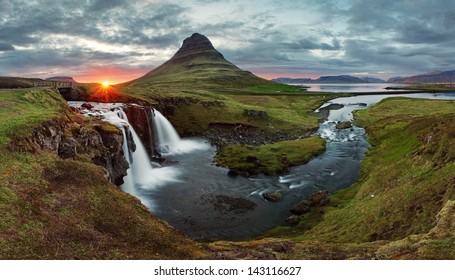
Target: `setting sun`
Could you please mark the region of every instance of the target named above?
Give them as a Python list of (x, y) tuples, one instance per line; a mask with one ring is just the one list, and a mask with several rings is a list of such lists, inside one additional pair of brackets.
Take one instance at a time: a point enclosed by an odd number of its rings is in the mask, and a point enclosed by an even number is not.
[(103, 87), (108, 87), (110, 85), (109, 81), (103, 81), (102, 83)]

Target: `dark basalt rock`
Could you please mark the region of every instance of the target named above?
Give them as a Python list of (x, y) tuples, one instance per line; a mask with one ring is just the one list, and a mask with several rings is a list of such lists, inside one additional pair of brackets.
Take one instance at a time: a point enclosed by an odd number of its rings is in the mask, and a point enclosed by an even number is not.
[(92, 128), (94, 129), (88, 129), (83, 125), (77, 123), (73, 123), (68, 120), (51, 120), (34, 129), (30, 137), (16, 139), (13, 149), (25, 152), (33, 152), (44, 151), (57, 153), (62, 159), (73, 159), (79, 154), (84, 154), (89, 156), (94, 164), (104, 167), (110, 181), (118, 185), (123, 183), (123, 177), (127, 175), (128, 164), (123, 154), (123, 137), (119, 130), (118, 132), (103, 129), (101, 124)]
[(309, 212), (310, 208), (310, 204), (307, 200), (303, 200), (293, 206), (290, 211), (295, 214), (297, 215), (301, 215), (306, 213)]
[(257, 205), (256, 203), (252, 201), (242, 197), (234, 197), (222, 194), (218, 195), (209, 194), (201, 195), (201, 204), (209, 203), (213, 204), (215, 210), (223, 213), (227, 213), (232, 212), (236, 214), (241, 214), (255, 209)]
[(58, 90), (65, 100), (70, 101), (90, 100), (89, 99), (90, 95), (85, 87), (79, 86), (75, 86), (71, 87), (59, 87)]
[(112, 182), (118, 185), (123, 184), (123, 177), (127, 175), (126, 171), (129, 167), (128, 163), (125, 159), (123, 151), (123, 135), (101, 130), (99, 132), (103, 146), (108, 150), (101, 154), (104, 159), (105, 164), (99, 164), (107, 169), (108, 175)]
[(268, 117), (268, 113), (264, 111), (253, 110), (249, 110), (245, 109), (243, 112), (243, 115), (254, 118), (265, 119), (269, 118)]
[(293, 215), (289, 216), (287, 219), (286, 217), (286, 222), (290, 223), (291, 224), (295, 224), (299, 223), (299, 222), (301, 218), (301, 216), (297, 215)]
[(337, 122), (336, 124), (336, 128), (339, 129), (345, 129), (352, 128), (352, 123), (349, 121), (343, 121), (341, 122)]
[(263, 196), (265, 200), (273, 202), (276, 202), (280, 200), (282, 196), (281, 193), (277, 192), (271, 192), (267, 193), (264, 193)]
[(216, 50), (213, 46), (209, 39), (205, 36), (198, 33), (194, 33), (189, 38), (184, 39), (183, 43), (181, 47), (175, 54), (172, 59), (174, 62), (178, 62), (183, 63), (188, 60), (191, 60), (198, 56), (203, 56), (214, 59), (220, 59), (224, 60), (223, 55)]
[(209, 128), (204, 134), (211, 144), (220, 147), (230, 144), (251, 145), (257, 146), (258, 145), (268, 144), (276, 142), (308, 137), (312, 134), (312, 131), (295, 131), (295, 133), (291, 133), (277, 130), (273, 134), (256, 128), (256, 127), (250, 125), (239, 123), (210, 123)]
[(344, 107), (344, 105), (340, 104), (338, 104), (334, 103), (319, 109), (318, 113), (317, 114), (321, 120), (327, 120), (330, 112), (330, 110), (338, 110)]
[(330, 201), (330, 194), (326, 191), (319, 191), (311, 194), (308, 200), (309, 200), (309, 205), (312, 206), (319, 207), (327, 205)]
[(58, 155), (63, 158), (65, 159), (70, 158), (74, 159), (77, 153), (77, 144), (76, 140), (72, 137), (64, 137), (60, 143), (58, 150)]
[(293, 214), (298, 215), (302, 215), (308, 212), (309, 212), (312, 207), (319, 207), (326, 206), (330, 201), (330, 194), (326, 191), (319, 191), (312, 193), (307, 200), (302, 200), (298, 203), (293, 206), (290, 210)]
[[(153, 119), (152, 111), (152, 107), (147, 105), (126, 104), (123, 109), (128, 118), (129, 122), (137, 133), (139, 137), (144, 145), (150, 157), (156, 156), (157, 155), (156, 151), (154, 130), (152, 126), (152, 117)], [(131, 137), (128, 142), (129, 145), (134, 145), (134, 142)], [(129, 147), (134, 149), (131, 150), (135, 152), (135, 147)], [(126, 136), (131, 136), (130, 134)]]
[(83, 103), (81, 106), (81, 107), (89, 110), (93, 109), (93, 106), (89, 103)]

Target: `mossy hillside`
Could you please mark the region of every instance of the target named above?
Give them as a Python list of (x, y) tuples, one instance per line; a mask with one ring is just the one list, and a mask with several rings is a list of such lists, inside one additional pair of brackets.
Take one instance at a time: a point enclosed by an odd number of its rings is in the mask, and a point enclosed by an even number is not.
[(250, 175), (262, 173), (269, 175), (281, 174), (287, 172), (289, 166), (294, 166), (308, 162), (313, 157), (325, 150), (325, 141), (321, 138), (317, 136), (305, 138), (306, 139), (277, 142), (272, 144), (258, 146), (242, 145), (229, 145), (222, 148), (217, 154), (214, 161), (219, 165), (227, 167), (232, 171), (239, 174)]
[[(367, 110), (356, 112), (356, 121), (366, 128), (372, 147), (363, 163), (360, 182), (350, 188), (356, 195), (325, 214), (322, 221), (301, 236), (300, 240), (314, 240), (336, 242), (367, 242), (377, 240), (397, 240), (413, 234), (423, 234), (435, 227), (437, 214), (447, 202), (454, 199), (454, 189), (455, 151), (454, 102), (447, 101), (421, 100), (394, 98), (382, 102)], [(337, 194), (332, 197), (336, 200)], [(414, 108), (411, 113), (409, 108)]]
[(0, 92), (0, 147), (10, 140), (12, 136), (24, 136), (29, 134), (32, 128), (47, 120), (64, 117), (67, 107), (62, 97), (56, 92), (52, 90), (34, 90), (30, 91), (24, 90), (25, 91), (4, 92)]
[(2, 183), (0, 190), (0, 208), (3, 214), (0, 218), (0, 259), (143, 259), (194, 258), (203, 255), (203, 250), (190, 240), (153, 217), (138, 200), (123, 192), (105, 179), (103, 169), (87, 162), (60, 159), (55, 155), (47, 153), (32, 154), (28, 153), (6, 153), (2, 152), (0, 166), (1, 170), (0, 179)]
[[(167, 89), (154, 87), (143, 87), (129, 86), (121, 90), (133, 97), (145, 100), (150, 103), (157, 104), (155, 99), (159, 99), (162, 103), (173, 107), (172, 113), (166, 115), (179, 133), (183, 135), (202, 135), (209, 129), (209, 125), (214, 123), (241, 124), (271, 133), (277, 133), (284, 132), (295, 133), (297, 138), (302, 132), (315, 131), (319, 125), (319, 117), (313, 112), (326, 101), (337, 96), (325, 94), (314, 94), (294, 91), (300, 89), (292, 88), (290, 92), (283, 91), (276, 93), (268, 88), (274, 89), (274, 86), (261, 87), (261, 92), (257, 89), (252, 90), (242, 89), (209, 90), (197, 89), (190, 90), (176, 87)], [(268, 118), (254, 118), (243, 115), (245, 110), (251, 110), (264, 111), (268, 114)], [(176, 98), (190, 98), (198, 101), (195, 102), (184, 102), (173, 104)], [(200, 102), (210, 102), (211, 101), (223, 102), (224, 106), (206, 106)]]
[[(89, 157), (80, 156), (75, 160), (59, 158), (56, 154), (37, 150), (33, 153), (17, 151), (14, 140), (29, 136), (33, 128), (48, 120), (71, 121), (85, 125), (90, 129), (110, 131), (112, 127), (101, 127), (96, 123), (87, 123), (71, 113), (58, 93), (50, 91), (2, 93), (2, 104), (8, 104), (9, 115), (1, 111), (0, 134), (2, 141), (0, 148), (0, 209), (0, 259), (174, 259), (197, 258), (205, 255), (205, 251), (197, 244), (152, 216), (148, 210), (135, 198), (123, 192), (106, 179), (104, 169), (91, 163)], [(71, 134), (71, 124), (66, 132)]]

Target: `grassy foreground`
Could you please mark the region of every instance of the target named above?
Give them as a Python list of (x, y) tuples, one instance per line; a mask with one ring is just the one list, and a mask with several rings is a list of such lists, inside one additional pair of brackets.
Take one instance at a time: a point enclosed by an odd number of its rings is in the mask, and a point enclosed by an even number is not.
[(176, 259), (197, 258), (205, 255), (205, 251), (196, 243), (155, 218), (150, 213), (137, 199), (125, 193), (106, 179), (103, 168), (93, 164), (82, 156), (76, 159), (61, 159), (55, 153), (42, 151), (28, 152), (21, 152), (16, 145), (18, 139), (31, 136), (33, 129), (50, 120), (75, 126), (74, 117), (59, 94), (51, 90), (37, 90), (35, 91), (0, 92), (0, 213), (0, 259)]

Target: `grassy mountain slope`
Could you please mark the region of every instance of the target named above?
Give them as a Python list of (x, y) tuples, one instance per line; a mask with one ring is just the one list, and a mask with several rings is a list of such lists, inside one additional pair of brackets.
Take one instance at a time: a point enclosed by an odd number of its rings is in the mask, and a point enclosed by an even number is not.
[(273, 82), (260, 78), (247, 71), (242, 70), (228, 61), (214, 48), (209, 40), (203, 35), (196, 33), (184, 40), (182, 46), (171, 59), (142, 77), (127, 83), (130, 85), (141, 85), (166, 86), (172, 88), (177, 86), (181, 86), (187, 88), (240, 88), (268, 84), (275, 84)]
[(46, 121), (65, 122), (84, 125), (84, 121), (73, 115), (59, 94), (51, 90), (37, 90), (33, 91), (0, 92), (0, 213), (0, 259), (176, 259), (195, 258), (205, 255), (204, 250), (197, 244), (152, 216), (148, 210), (135, 198), (125, 193), (106, 179), (103, 168), (93, 164), (82, 155), (74, 159), (62, 159), (54, 153), (40, 150), (34, 152), (22, 152), (16, 140), (30, 136), (34, 128)]

